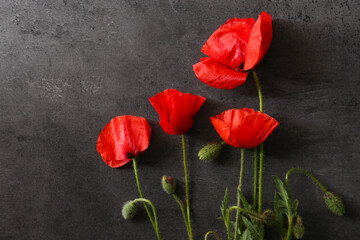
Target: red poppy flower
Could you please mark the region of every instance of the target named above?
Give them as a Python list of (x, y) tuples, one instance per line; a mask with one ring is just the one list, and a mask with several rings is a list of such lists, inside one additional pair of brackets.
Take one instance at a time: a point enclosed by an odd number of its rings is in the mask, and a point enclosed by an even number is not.
[(127, 163), (144, 152), (148, 147), (152, 129), (148, 122), (145, 118), (127, 115), (129, 116), (119, 116), (112, 119), (104, 128), (100, 134), (97, 143), (97, 150), (103, 159), (105, 163), (111, 167), (116, 168), (121, 166)]
[(201, 59), (201, 61), (193, 66), (194, 71), (197, 77), (203, 82), (213, 87), (223, 89), (232, 89), (243, 84), (247, 76), (247, 70), (253, 69), (265, 55), (269, 48), (272, 37), (272, 27), (271, 16), (265, 12), (262, 12), (256, 22), (253, 18), (240, 19), (236, 18), (230, 19), (213, 33), (202, 48), (202, 52), (210, 57)]
[(163, 129), (166, 133), (174, 135), (186, 133), (192, 126), (194, 121), (193, 119), (195, 115), (203, 104), (207, 98), (187, 93), (183, 93), (174, 89), (168, 89), (148, 99), (151, 103), (160, 116), (160, 124)]
[(262, 143), (273, 131), (279, 124), (275, 119), (261, 112), (256, 112), (252, 109), (245, 108), (241, 109), (234, 109), (228, 110), (214, 117), (211, 117), (210, 119), (213, 125), (220, 136), (226, 143), (234, 147), (241, 148), (252, 148), (256, 147)]

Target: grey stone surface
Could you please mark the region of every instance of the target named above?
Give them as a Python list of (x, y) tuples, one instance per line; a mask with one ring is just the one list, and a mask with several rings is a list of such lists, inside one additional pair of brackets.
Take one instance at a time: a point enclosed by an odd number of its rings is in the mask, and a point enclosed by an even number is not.
[[(161, 190), (160, 181), (162, 174), (173, 176), (179, 183), (181, 197), (184, 192), (181, 147), (181, 137), (164, 134), (158, 123), (158, 116), (148, 101), (149, 97), (167, 88), (173, 88), (207, 97), (207, 101), (196, 117), (194, 126), (186, 135), (188, 151), (193, 227), (198, 240), (209, 230), (215, 230), (225, 235), (223, 223), (217, 219), (225, 187), (230, 186), (230, 203), (235, 204), (239, 167), (240, 150), (228, 147), (218, 161), (206, 164), (197, 160), (196, 153), (206, 142), (220, 140), (208, 118), (230, 108), (258, 107), (256, 88), (252, 77), (242, 86), (233, 90), (214, 89), (200, 82), (193, 73), (192, 67), (203, 55), (200, 50), (206, 40), (218, 26), (233, 17), (257, 17), (263, 9), (272, 15), (274, 35), (270, 50), (257, 69), (264, 92), (265, 110), (282, 124), (265, 143), (264, 207), (270, 207), (274, 191), (271, 175), (276, 174), (283, 178), (287, 170), (295, 166), (311, 170), (327, 187), (343, 196), (348, 212), (341, 218), (333, 215), (324, 207), (321, 190), (301, 175), (291, 176), (294, 196), (300, 200), (299, 213), (303, 217), (306, 230), (305, 239), (360, 239), (359, 226), (360, 108), (360, 69), (360, 1), (336, 0), (332, 1), (310, 0), (305, 1), (257, 0), (233, 1), (170, 1), (93, 0), (74, 1), (20, 0), (1, 0), (0, 5), (0, 195), (0, 239), (156, 239), (143, 210), (135, 221), (124, 221), (121, 217), (122, 202), (138, 197), (131, 164), (119, 169), (112, 169), (103, 163), (95, 148), (98, 135), (106, 123), (115, 116), (128, 114), (146, 117), (154, 129), (149, 149), (138, 162), (144, 195), (153, 201), (158, 211), (160, 228), (164, 239), (186, 239), (186, 232), (178, 205)], [(252, 195), (252, 151), (246, 150), (244, 192), (250, 199)], [(275, 233), (270, 232), (266, 239), (280, 239)]]

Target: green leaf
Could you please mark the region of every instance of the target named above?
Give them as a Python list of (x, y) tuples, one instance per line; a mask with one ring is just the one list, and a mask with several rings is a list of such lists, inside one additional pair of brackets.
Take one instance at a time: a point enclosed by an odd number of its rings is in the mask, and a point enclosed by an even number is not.
[(228, 197), (229, 193), (228, 190), (228, 186), (225, 191), (224, 200), (222, 201), (221, 210), (222, 215), (224, 220), (227, 218), (227, 214), (228, 202)]
[(249, 230), (247, 228), (242, 234), (240, 238), (240, 240), (253, 240), (253, 237), (252, 239), (251, 234)]
[(242, 203), (242, 204), (246, 210), (252, 211), (253, 210), (251, 204), (248, 203), (248, 202), (242, 193), (239, 191), (238, 194), (239, 192), (240, 199)]
[(262, 224), (259, 225), (261, 226), (259, 229), (256, 224), (257, 223), (253, 223), (250, 221), (244, 216), (242, 216), (243, 223), (247, 228), (250, 232), (253, 239), (261, 239), (262, 234), (263, 236), (262, 230)]

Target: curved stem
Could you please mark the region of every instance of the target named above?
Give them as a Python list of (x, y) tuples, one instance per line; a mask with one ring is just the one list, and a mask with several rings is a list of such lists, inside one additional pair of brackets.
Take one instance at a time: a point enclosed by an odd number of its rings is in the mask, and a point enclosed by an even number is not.
[[(133, 163), (134, 171), (137, 185), (140, 197), (143, 198), (144, 198), (142, 192), (140, 185), (140, 184), (138, 176), (137, 166), (136, 162), (136, 158), (134, 158), (132, 159)], [(147, 205), (144, 202), (144, 206), (151, 223), (152, 223), (153, 226), (156, 231), (155, 227), (155, 224), (150, 212), (150, 211)]]
[(186, 198), (186, 202), (187, 218), (188, 222), (189, 236), (190, 240), (193, 240), (193, 236), (192, 232), (190, 216), (190, 207), (189, 196), (188, 179), (187, 169), (186, 162), (186, 157), (185, 142), (185, 138), (183, 134), (182, 133), (182, 138), (183, 156), (184, 167), (185, 179), (185, 184)]
[(260, 113), (261, 112), (263, 112), (263, 103), (262, 94), (261, 87), (258, 76), (257, 75), (255, 71), (256, 70), (252, 70), (253, 76), (255, 80), (257, 87), (259, 98)]
[(261, 214), (262, 208), (262, 187), (263, 171), (263, 143), (261, 143), (260, 148), (260, 152), (259, 175), (259, 188), (258, 205), (258, 213)]
[(182, 213), (182, 214), (185, 222), (186, 228), (190, 239), (190, 235), (188, 223), (186, 215), (184, 206), (182, 202), (178, 197), (176, 194), (172, 194), (172, 195), (174, 198), (178, 203), (181, 209)]
[(136, 200), (135, 198), (133, 202), (143, 202), (145, 207), (147, 202), (147, 204), (149, 204), (152, 208), (155, 221), (155, 232), (156, 230), (158, 240), (161, 240), (161, 238), (158, 226), (157, 216), (155, 208), (153, 204), (148, 199), (142, 198), (137, 198)]
[[(241, 201), (240, 194), (242, 186), (243, 173), (244, 155), (244, 150), (242, 147), (241, 152), (241, 156), (240, 173), (239, 182), (237, 196), (237, 207), (240, 208)], [(238, 228), (241, 227), (240, 212), (239, 208), (237, 211), (236, 218), (235, 229), (234, 240), (238, 239), (237, 238), (238, 232)]]
[(228, 144), (224, 141), (220, 143), (223, 145), (225, 145)]
[(258, 169), (257, 163), (258, 163), (257, 157), (258, 153), (258, 149), (259, 148), (255, 147), (254, 152), (254, 180), (253, 197), (253, 209), (256, 209), (257, 192), (257, 181), (258, 175), (257, 177)]
[(216, 236), (218, 240), (222, 240), (220, 236), (220, 235), (213, 231), (208, 231), (210, 232), (207, 232), (205, 236), (205, 240), (207, 240), (208, 235), (212, 234)]
[(290, 188), (289, 181), (289, 177), (292, 172), (296, 171), (300, 172), (304, 174), (313, 180), (325, 193), (328, 192), (326, 188), (311, 174), (305, 170), (304, 170), (300, 168), (293, 168), (289, 170), (286, 175), (286, 184), (290, 199), (292, 199)]

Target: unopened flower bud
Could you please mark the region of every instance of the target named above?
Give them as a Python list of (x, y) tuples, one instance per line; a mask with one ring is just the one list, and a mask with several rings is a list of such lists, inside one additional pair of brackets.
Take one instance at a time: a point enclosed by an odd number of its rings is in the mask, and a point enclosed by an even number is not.
[(304, 235), (305, 231), (304, 224), (303, 226), (302, 218), (299, 216), (298, 215), (295, 223), (293, 227), (293, 234), (296, 239), (302, 239)]
[(176, 189), (176, 181), (172, 178), (167, 176), (163, 176), (162, 179), (162, 187), (165, 192), (169, 194), (174, 194)]
[(124, 204), (122, 208), (122, 214), (123, 218), (127, 220), (133, 218), (137, 213), (137, 208), (136, 204), (132, 201), (129, 201), (125, 203)]
[(344, 215), (345, 213), (345, 207), (341, 198), (337, 194), (330, 192), (326, 192), (323, 197), (324, 198), (326, 207), (334, 214), (340, 216)]
[(274, 212), (270, 209), (266, 209), (266, 211), (265, 209), (261, 215), (261, 217), (265, 219), (265, 221), (264, 219), (266, 225), (268, 226), (272, 226), (275, 221), (275, 216)]
[(220, 155), (223, 149), (223, 144), (219, 143), (210, 143), (202, 148), (199, 152), (198, 155), (199, 159), (203, 161), (209, 161), (217, 159)]

